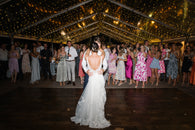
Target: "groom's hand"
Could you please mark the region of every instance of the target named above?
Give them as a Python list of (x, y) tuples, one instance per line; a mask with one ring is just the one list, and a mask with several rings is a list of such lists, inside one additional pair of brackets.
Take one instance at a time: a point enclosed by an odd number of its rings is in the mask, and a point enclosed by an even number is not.
[(90, 77), (91, 76), (94, 74), (88, 70), (87, 73)]

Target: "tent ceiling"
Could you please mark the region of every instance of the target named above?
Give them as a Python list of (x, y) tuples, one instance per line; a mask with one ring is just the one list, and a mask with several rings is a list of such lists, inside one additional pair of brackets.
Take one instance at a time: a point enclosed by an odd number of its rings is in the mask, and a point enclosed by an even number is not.
[(1, 18), (0, 25), (0, 35), (11, 35), (29, 38), (34, 38), (38, 40), (43, 40), (56, 42), (60, 42), (69, 39), (77, 42), (95, 34), (102, 33), (110, 37), (119, 39), (128, 42), (139, 42), (145, 39), (152, 40), (156, 39), (161, 40), (165, 40), (169, 39), (195, 35), (195, 22), (194, 18), (195, 10), (194, 3), (189, 0), (166, 0), (168, 1), (160, 0), (114, 0), (60, 0), (16, 0), (18, 1), (10, 0), (3, 0), (0, 4), (0, 14)]

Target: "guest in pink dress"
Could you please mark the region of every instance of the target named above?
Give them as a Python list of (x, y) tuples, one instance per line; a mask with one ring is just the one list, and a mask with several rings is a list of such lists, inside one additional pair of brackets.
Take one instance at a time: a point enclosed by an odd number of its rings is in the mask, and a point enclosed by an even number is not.
[(136, 54), (135, 57), (137, 57), (137, 62), (135, 68), (134, 80), (136, 80), (136, 84), (135, 88), (139, 87), (138, 86), (138, 82), (140, 81), (143, 81), (142, 86), (143, 87), (145, 87), (145, 82), (147, 79), (147, 73), (146, 64), (145, 60), (147, 55), (145, 52), (144, 46), (142, 44), (141, 46), (141, 51)]
[(82, 67), (82, 61), (84, 53), (86, 50), (86, 45), (83, 45), (81, 51), (80, 52), (80, 56), (79, 69), (79, 75), (81, 82), (82, 85), (84, 82), (84, 78), (85, 74)]
[(13, 46), (12, 44), (11, 49), (9, 53), (9, 71), (10, 71), (12, 76), (11, 77), (11, 82), (15, 83), (17, 78), (17, 74), (19, 71), (18, 61), (19, 55), (18, 51), (16, 50), (14, 44)]
[(133, 52), (132, 51), (134, 50), (131, 51), (129, 48), (128, 46), (126, 50), (127, 50), (127, 60), (125, 70), (126, 74), (126, 78), (129, 78), (130, 80), (129, 85), (133, 84), (132, 83), (133, 67), (132, 69), (133, 65), (133, 61), (132, 60), (134, 56)]
[(116, 48), (112, 47), (111, 49), (111, 53), (109, 57), (108, 64), (108, 74), (109, 72), (108, 81), (108, 85), (110, 85), (110, 79), (112, 75), (113, 75), (112, 79), (113, 77), (113, 81), (112, 84), (114, 85), (115, 80), (116, 68), (116, 58), (117, 60)]

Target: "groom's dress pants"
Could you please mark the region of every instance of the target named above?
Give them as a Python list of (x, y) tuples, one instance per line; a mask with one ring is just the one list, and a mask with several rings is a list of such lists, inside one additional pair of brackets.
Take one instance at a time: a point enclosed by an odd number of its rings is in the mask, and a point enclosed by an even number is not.
[(84, 88), (85, 90), (85, 88), (87, 85), (89, 77), (87, 73), (85, 73), (84, 80), (83, 90)]

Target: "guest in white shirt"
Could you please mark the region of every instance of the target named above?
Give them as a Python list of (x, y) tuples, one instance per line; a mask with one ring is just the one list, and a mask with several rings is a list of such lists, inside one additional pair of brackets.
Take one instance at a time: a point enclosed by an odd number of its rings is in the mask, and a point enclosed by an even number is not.
[(76, 50), (73, 46), (72, 48), (72, 44), (71, 41), (67, 41), (67, 46), (65, 47), (65, 51), (67, 55), (67, 60), (66, 58), (67, 64), (68, 79), (68, 83), (66, 84), (71, 84), (71, 77), (72, 79), (73, 86), (75, 86), (75, 57), (79, 56), (78, 55)]
[(5, 79), (6, 78), (6, 74), (8, 67), (8, 52), (6, 48), (6, 44), (2, 43), (4, 44), (1, 44), (0, 53), (0, 79)]

